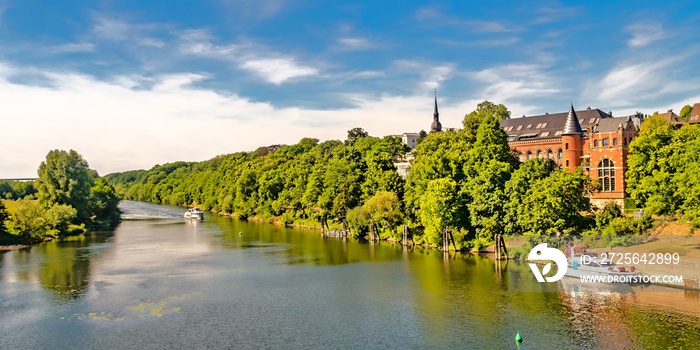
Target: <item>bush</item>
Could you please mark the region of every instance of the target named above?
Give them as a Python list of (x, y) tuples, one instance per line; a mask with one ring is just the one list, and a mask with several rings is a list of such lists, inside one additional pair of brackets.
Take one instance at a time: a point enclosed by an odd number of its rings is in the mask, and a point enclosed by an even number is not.
[(607, 202), (604, 206), (601, 212), (595, 217), (596, 227), (602, 229), (609, 225), (614, 219), (623, 217), (622, 210), (616, 202)]

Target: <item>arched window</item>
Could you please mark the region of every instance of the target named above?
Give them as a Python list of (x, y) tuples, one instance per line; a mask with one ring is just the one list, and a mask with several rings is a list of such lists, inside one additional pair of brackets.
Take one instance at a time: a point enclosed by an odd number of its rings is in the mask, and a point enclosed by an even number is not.
[(609, 144), (609, 139), (607, 138), (603, 138), (602, 141), (602, 146), (608, 146)]
[(608, 159), (604, 159), (599, 162), (598, 167), (598, 181), (601, 183), (603, 192), (610, 192), (615, 191), (615, 173), (614, 164), (612, 160)]
[(554, 160), (554, 155), (552, 151), (553, 150), (548, 150), (547, 155), (548, 159), (553, 160)]
[(563, 153), (562, 149), (558, 149), (558, 159), (560, 162), (563, 158)]
[(518, 156), (520, 162), (524, 162), (525, 160), (524, 155), (520, 152), (519, 151)]
[(528, 151), (527, 154), (527, 159), (529, 160), (533, 158), (533, 156), (532, 152)]
[(542, 151), (538, 150), (537, 153), (537, 158), (542, 158)]
[(618, 144), (618, 140), (617, 138), (613, 138), (613, 146), (617, 146)]
[(594, 147), (598, 147), (598, 140), (594, 140)]

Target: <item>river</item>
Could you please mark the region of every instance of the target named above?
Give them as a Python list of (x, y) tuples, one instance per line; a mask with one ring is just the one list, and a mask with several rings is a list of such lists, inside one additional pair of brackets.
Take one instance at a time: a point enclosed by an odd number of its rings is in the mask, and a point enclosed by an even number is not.
[[(439, 251), (322, 237), (318, 231), (288, 228), (209, 215), (204, 222), (191, 222), (182, 218), (182, 208), (126, 201), (121, 202), (125, 220), (113, 231), (99, 231), (49, 242), (24, 249), (0, 252), (0, 349), (120, 349), (155, 348), (172, 349), (247, 348), (346, 348), (350, 349), (423, 348), (517, 349), (514, 337), (519, 331), (524, 339), (520, 349), (638, 348), (643, 349), (698, 348), (700, 337), (700, 297), (698, 293), (673, 290), (635, 290), (631, 292), (586, 293), (554, 283), (537, 285), (527, 265), (512, 262), (499, 266), (493, 260), (467, 254), (451, 254), (446, 257)], [(541, 292), (518, 292), (513, 286), (530, 283)]]

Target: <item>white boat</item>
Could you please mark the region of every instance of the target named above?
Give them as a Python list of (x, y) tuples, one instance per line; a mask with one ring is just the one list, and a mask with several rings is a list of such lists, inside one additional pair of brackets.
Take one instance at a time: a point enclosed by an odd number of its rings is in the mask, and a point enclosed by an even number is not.
[(204, 215), (203, 211), (199, 208), (195, 207), (189, 209), (185, 212), (183, 216), (186, 218), (191, 219), (202, 220), (204, 219)]

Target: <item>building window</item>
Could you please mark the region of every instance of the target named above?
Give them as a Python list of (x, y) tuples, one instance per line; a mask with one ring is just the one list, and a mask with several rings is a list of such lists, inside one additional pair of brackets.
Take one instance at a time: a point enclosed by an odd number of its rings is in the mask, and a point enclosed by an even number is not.
[(565, 143), (565, 150), (568, 150), (569, 148), (569, 144), (567, 143)]
[(547, 156), (549, 158), (547, 159), (554, 160), (554, 155), (552, 151), (553, 150), (548, 150)]
[(613, 146), (617, 146), (618, 145), (618, 141), (617, 138), (613, 138)]
[(563, 158), (563, 153), (562, 149), (558, 149), (558, 159), (560, 162)]
[(566, 167), (569, 167), (569, 161), (567, 158), (566, 163)]
[(542, 158), (542, 153), (539, 149), (537, 152), (537, 158)]
[(528, 151), (527, 154), (527, 159), (529, 160), (533, 158), (532, 152)]
[(623, 138), (623, 145), (626, 146), (627, 144), (627, 138), (625, 138), (627, 137)]
[(594, 147), (598, 147), (598, 140), (594, 140)]
[(518, 155), (519, 160), (520, 162), (524, 162), (525, 160), (524, 156), (523, 154), (519, 152)]
[(604, 159), (599, 162), (598, 167), (598, 181), (601, 183), (603, 192), (611, 192), (615, 191), (615, 174), (614, 163), (609, 159)]
[(517, 128), (518, 131), (522, 129), (523, 125), (519, 125)]
[(609, 145), (609, 141), (608, 138), (603, 138), (602, 140), (602, 144), (603, 146), (607, 146)]
[(532, 124), (528, 124), (526, 128), (529, 129), (532, 127)]

